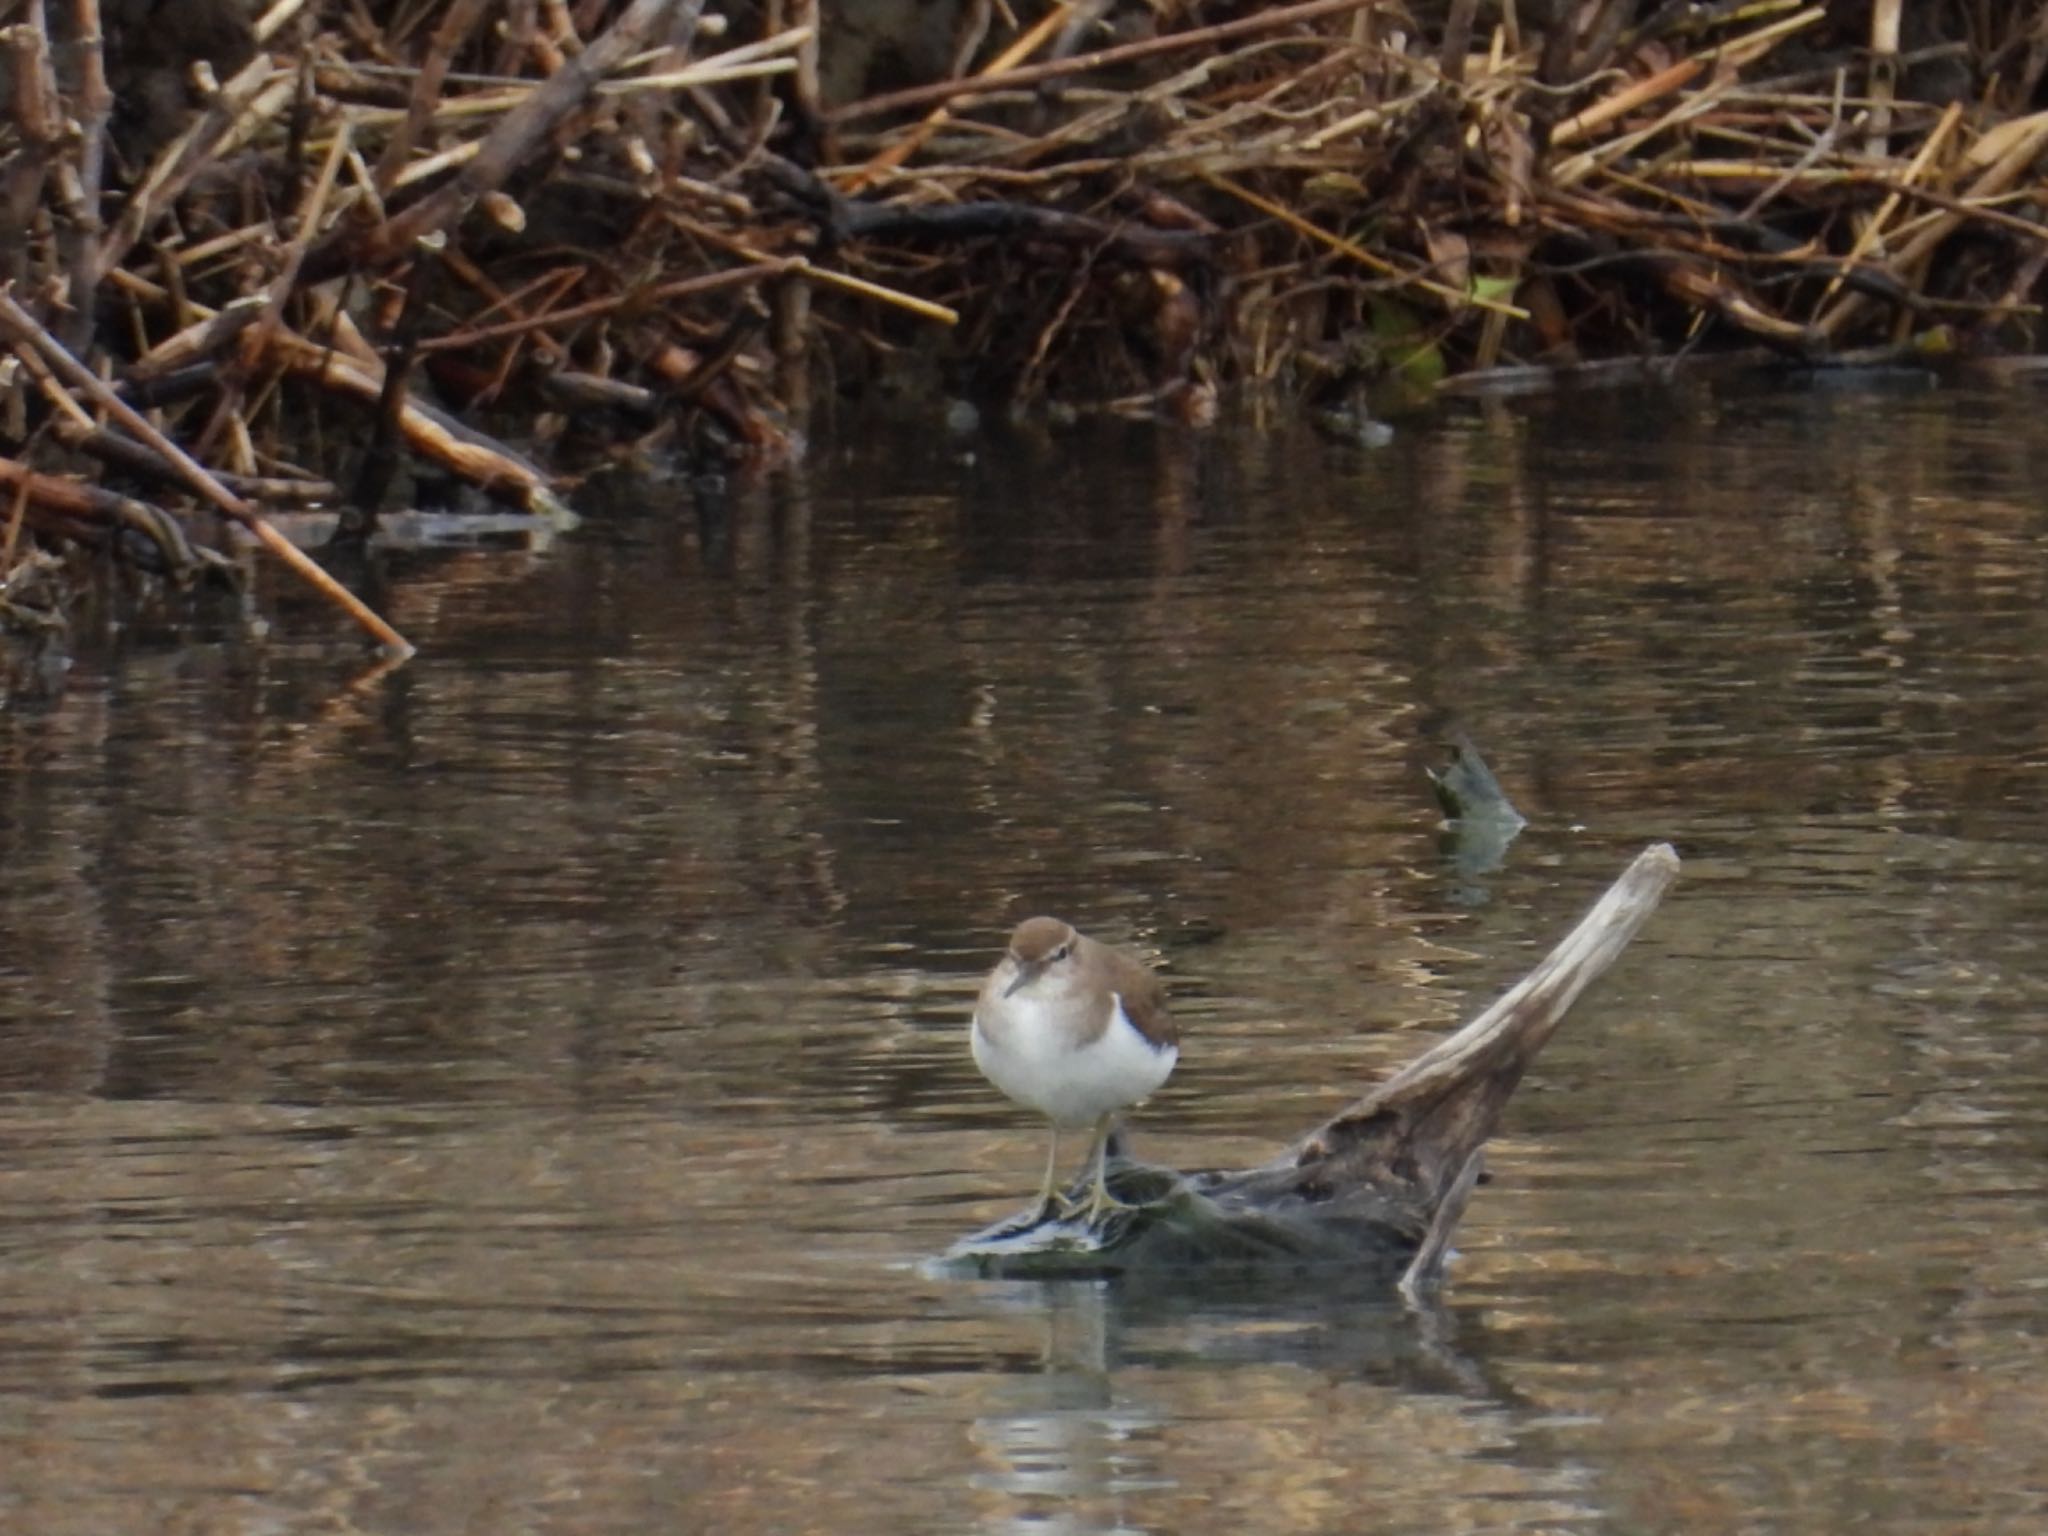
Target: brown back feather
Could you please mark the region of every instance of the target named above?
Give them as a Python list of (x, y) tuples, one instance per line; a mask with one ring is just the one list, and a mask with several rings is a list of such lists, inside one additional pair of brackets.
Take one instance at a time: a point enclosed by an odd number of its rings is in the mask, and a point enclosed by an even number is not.
[(1131, 954), (1083, 937), (1079, 941), (1090, 949), (1112, 978), (1111, 985), (1121, 999), (1124, 1012), (1144, 1036), (1157, 1047), (1177, 1046), (1179, 1039), (1178, 1029), (1168, 1010), (1166, 987), (1155, 971)]

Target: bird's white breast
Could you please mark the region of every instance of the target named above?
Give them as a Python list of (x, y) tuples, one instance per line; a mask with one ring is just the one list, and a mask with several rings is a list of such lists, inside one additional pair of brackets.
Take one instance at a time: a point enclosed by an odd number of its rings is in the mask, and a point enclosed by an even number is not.
[(1166, 1082), (1178, 1060), (1177, 1046), (1155, 1047), (1131, 1022), (1115, 994), (1109, 1025), (1083, 1044), (1076, 1038), (1088, 1034), (1071, 996), (1039, 996), (1040, 988), (1028, 988), (1007, 998), (985, 996), (976, 1009), (972, 1034), (973, 1058), (986, 1077), (1011, 1099), (1044, 1113), (1061, 1126), (1088, 1126), (1102, 1115), (1138, 1102)]

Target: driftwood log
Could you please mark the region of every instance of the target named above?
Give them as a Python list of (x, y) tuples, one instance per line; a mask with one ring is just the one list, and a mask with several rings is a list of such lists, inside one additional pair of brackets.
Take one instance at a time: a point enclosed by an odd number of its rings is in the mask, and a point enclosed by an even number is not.
[(1483, 1168), (1484, 1148), (1523, 1074), (1584, 988), (1610, 966), (1654, 910), (1678, 873), (1679, 860), (1669, 845), (1657, 844), (1641, 853), (1572, 932), (1525, 978), (1484, 1013), (1263, 1165), (1239, 1171), (1186, 1174), (1129, 1160), (1113, 1140), (1108, 1186), (1128, 1206), (1092, 1226), (1059, 1217), (1002, 1221), (955, 1244), (941, 1262), (947, 1271), (993, 1277), (1078, 1277), (1179, 1268), (1262, 1270), (1338, 1265), (1354, 1268), (1366, 1284), (1396, 1283), (1410, 1295), (1437, 1287), (1457, 1224)]

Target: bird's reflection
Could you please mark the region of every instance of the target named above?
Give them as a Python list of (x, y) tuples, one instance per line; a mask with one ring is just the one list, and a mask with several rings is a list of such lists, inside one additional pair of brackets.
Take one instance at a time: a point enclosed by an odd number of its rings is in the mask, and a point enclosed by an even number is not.
[(979, 1528), (996, 1532), (1120, 1532), (1136, 1530), (1123, 1501), (1176, 1484), (1162, 1454), (1175, 1416), (1165, 1404), (1149, 1397), (1143, 1384), (1186, 1369), (1280, 1365), (1371, 1381), (1395, 1390), (1510, 1408), (1514, 1397), (1452, 1341), (1479, 1326), (1477, 1316), (1456, 1314), (1432, 1298), (1408, 1302), (1387, 1291), (1352, 1296), (1340, 1276), (1308, 1274), (1276, 1282), (1272, 1276), (1231, 1280), (1180, 1273), (1102, 1279), (982, 1282), (970, 1290), (980, 1307), (1034, 1321), (1037, 1331), (1036, 1368), (1005, 1376), (969, 1430), (983, 1466), (974, 1485), (1000, 1499)]
[(1004, 1282), (985, 1288), (992, 1307), (1037, 1317), (1040, 1327), (1039, 1370), (1007, 1377), (997, 1385), (990, 1411), (974, 1420), (970, 1433), (985, 1469), (974, 1481), (985, 1490), (1029, 1501), (1030, 1512), (996, 1517), (983, 1528), (997, 1531), (1122, 1532), (1141, 1529), (1126, 1522), (1118, 1505), (1123, 1496), (1169, 1485), (1148, 1447), (1166, 1417), (1119, 1386), (1113, 1369), (1122, 1325), (1117, 1283)]

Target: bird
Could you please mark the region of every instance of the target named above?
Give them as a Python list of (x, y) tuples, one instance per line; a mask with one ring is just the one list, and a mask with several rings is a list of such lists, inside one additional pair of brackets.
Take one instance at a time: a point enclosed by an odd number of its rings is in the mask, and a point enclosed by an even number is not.
[[(1050, 1118), (1052, 1134), (1045, 1173), (1031, 1219), (1036, 1223), (1055, 1211), (1094, 1225), (1112, 1211), (1129, 1208), (1109, 1194), (1106, 1184), (1107, 1140), (1116, 1113), (1146, 1098), (1167, 1081), (1179, 1058), (1178, 1033), (1166, 1007), (1165, 988), (1155, 973), (1138, 958), (1082, 935), (1069, 923), (1052, 916), (1033, 916), (1016, 925), (1005, 953), (983, 981), (970, 1025), (972, 1056), (983, 1075), (1007, 1097)], [(1076, 1206), (1054, 1194), (1061, 1132), (1083, 1126), (1094, 1128), (1089, 1157), (1094, 1170), (1090, 1197)]]

